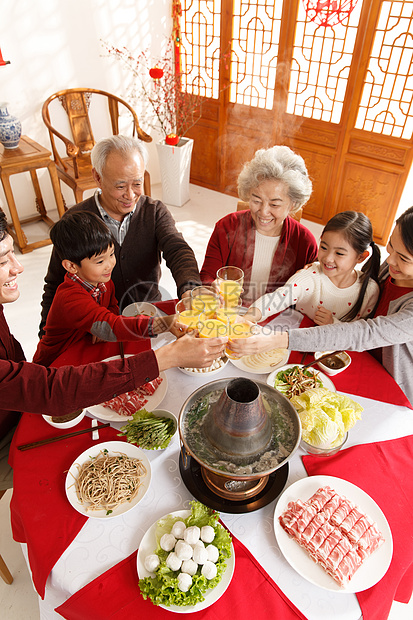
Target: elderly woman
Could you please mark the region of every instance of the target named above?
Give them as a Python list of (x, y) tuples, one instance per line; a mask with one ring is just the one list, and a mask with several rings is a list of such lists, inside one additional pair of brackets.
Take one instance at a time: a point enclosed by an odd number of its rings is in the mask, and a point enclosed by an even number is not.
[(253, 159), (245, 165), (238, 178), (238, 191), (241, 199), (249, 202), (249, 210), (232, 213), (218, 221), (207, 246), (206, 254), (201, 273), (201, 279), (205, 284), (215, 281), (217, 269), (229, 265), (240, 267), (244, 272), (244, 291), (242, 297), (244, 305), (284, 284), (295, 272), (317, 258), (317, 246), (315, 238), (307, 228), (290, 216), (297, 212), (309, 199), (313, 188), (303, 159), (285, 146), (275, 146), (257, 151)]

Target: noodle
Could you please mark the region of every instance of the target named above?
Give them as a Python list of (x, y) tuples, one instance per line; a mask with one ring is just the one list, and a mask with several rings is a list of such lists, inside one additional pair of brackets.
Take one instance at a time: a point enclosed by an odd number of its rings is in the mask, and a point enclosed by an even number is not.
[(132, 458), (122, 453), (118, 453), (118, 456), (108, 456), (107, 451), (103, 451), (82, 465), (78, 465), (79, 474), (75, 480), (75, 488), (79, 502), (86, 505), (86, 511), (103, 509), (111, 511), (124, 502), (130, 501), (137, 495), (141, 483), (140, 478), (146, 475), (147, 471), (141, 460), (136, 458)]

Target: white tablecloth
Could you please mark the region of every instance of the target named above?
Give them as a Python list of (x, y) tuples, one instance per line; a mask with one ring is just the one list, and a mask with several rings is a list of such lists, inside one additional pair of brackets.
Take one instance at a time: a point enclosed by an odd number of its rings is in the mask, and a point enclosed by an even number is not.
[[(76, 538), (63, 554), (52, 570), (47, 582), (45, 600), (39, 600), (41, 620), (62, 618), (53, 610), (86, 584), (129, 555), (139, 546), (142, 536), (152, 523), (169, 512), (188, 507), (188, 501), (194, 499), (183, 483), (179, 470), (179, 439), (176, 435), (174, 440), (166, 450), (154, 452), (147, 451), (152, 466), (152, 481), (148, 492), (138, 506), (124, 515), (107, 521), (89, 519)], [(238, 514), (221, 513), (222, 520), (233, 534), (249, 549), (276, 583), (309, 620), (357, 620), (361, 615), (356, 595), (330, 592), (311, 584), (292, 569), (279, 550), (274, 534), (273, 518), (276, 501), (252, 513)], [(354, 397), (364, 408), (362, 418), (350, 432), (346, 448), (357, 444), (386, 440), (413, 434), (413, 412), (406, 408), (382, 403), (359, 397)], [(171, 411), (177, 416), (184, 401), (189, 395), (207, 381), (204, 375), (192, 378), (177, 369), (167, 370), (168, 389), (164, 400), (160, 406)], [(299, 448), (291, 460), (287, 486), (307, 475), (300, 457), (303, 453)], [(242, 372), (229, 363), (221, 372), (209, 380), (227, 377), (244, 376), (264, 382), (267, 375), (253, 375)]]

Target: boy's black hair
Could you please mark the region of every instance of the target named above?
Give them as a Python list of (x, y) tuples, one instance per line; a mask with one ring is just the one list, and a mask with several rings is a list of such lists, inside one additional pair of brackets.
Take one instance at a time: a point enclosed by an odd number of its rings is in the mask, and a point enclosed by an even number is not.
[(83, 259), (99, 255), (106, 251), (110, 246), (114, 245), (114, 240), (109, 229), (100, 217), (91, 212), (83, 211), (77, 212), (67, 212), (53, 226), (50, 231), (50, 237), (59, 256), (60, 260), (69, 260), (79, 266)]

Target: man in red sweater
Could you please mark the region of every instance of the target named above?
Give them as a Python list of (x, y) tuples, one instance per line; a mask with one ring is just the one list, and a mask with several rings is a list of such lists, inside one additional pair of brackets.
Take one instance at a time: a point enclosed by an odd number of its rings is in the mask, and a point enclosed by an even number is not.
[(112, 398), (116, 395), (129, 391), (157, 377), (161, 371), (177, 366), (192, 367), (208, 367), (224, 351), (226, 338), (206, 339), (195, 338), (188, 334), (170, 344), (160, 347), (157, 351), (149, 350), (123, 360), (95, 363), (76, 367), (46, 368), (37, 364), (26, 362), (22, 348), (10, 332), (3, 310), (3, 304), (16, 301), (19, 296), (17, 277), (24, 270), (14, 255), (12, 238), (7, 231), (7, 222), (4, 214), (0, 209), (0, 490), (11, 487), (11, 472), (7, 464), (8, 451), (11, 439), (21, 411), (42, 414), (65, 415), (79, 408), (83, 408)]

